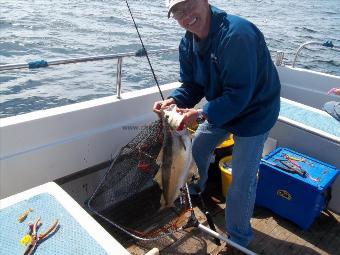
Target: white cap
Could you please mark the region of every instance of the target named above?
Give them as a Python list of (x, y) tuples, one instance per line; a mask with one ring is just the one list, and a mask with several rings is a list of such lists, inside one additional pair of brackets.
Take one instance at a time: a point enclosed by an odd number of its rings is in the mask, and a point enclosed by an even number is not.
[(176, 4), (187, 1), (185, 0), (166, 0), (168, 9), (168, 18), (170, 18), (171, 10)]

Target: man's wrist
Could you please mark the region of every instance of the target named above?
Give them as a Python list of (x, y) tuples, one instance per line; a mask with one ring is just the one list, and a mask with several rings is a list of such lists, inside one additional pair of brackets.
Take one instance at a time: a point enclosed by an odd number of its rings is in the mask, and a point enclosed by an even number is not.
[(171, 103), (176, 104), (177, 104), (175, 98), (170, 96), (166, 99), (170, 101), (171, 99)]
[(197, 113), (196, 120), (198, 124), (201, 124), (207, 119), (205, 114), (204, 113), (202, 109), (197, 109)]

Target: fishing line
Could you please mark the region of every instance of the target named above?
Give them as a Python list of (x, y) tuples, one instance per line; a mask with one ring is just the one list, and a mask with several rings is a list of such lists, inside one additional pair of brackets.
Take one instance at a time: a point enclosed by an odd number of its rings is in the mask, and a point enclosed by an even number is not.
[(143, 52), (145, 55), (148, 61), (149, 65), (151, 69), (152, 74), (157, 86), (162, 99), (164, 102), (164, 98), (161, 90), (157, 79), (155, 74), (151, 63), (147, 52), (143, 42), (137, 26), (135, 22), (134, 18), (129, 5), (127, 0), (125, 0), (127, 6), (131, 17), (133, 22), (138, 35), (144, 52)]

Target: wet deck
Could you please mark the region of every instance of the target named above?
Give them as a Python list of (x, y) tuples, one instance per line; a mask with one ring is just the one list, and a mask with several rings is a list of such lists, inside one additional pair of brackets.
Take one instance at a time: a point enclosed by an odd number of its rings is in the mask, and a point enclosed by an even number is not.
[[(251, 221), (254, 232), (254, 238), (249, 247), (249, 249), (258, 254), (273, 254), (277, 255), (284, 254), (307, 254), (311, 255), (316, 254), (340, 254), (340, 215), (328, 211), (321, 214), (315, 221), (312, 226), (308, 231), (304, 231), (291, 222), (280, 217), (268, 210), (260, 207), (256, 207)], [(158, 241), (152, 242), (137, 241), (123, 236), (116, 232), (112, 233), (115, 237), (131, 254), (138, 255), (144, 254), (151, 249), (155, 247), (159, 248), (161, 254), (208, 254), (217, 255), (224, 245), (218, 246), (214, 243), (213, 238), (202, 232), (198, 229), (192, 229), (178, 232), (171, 236)], [(223, 197), (216, 192), (210, 192), (205, 197), (206, 202), (219, 233), (223, 233), (224, 225), (224, 209), (225, 205)], [(207, 225), (204, 215), (196, 205), (194, 208), (197, 218), (201, 224)]]

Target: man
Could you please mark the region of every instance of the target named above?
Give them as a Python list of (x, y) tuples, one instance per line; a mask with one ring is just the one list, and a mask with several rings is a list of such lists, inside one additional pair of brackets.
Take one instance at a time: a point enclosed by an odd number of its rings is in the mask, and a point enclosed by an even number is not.
[[(208, 0), (169, 0), (169, 14), (187, 31), (179, 44), (180, 80), (183, 84), (171, 94), (169, 98), (164, 101), (155, 102), (153, 110), (157, 113), (171, 104), (176, 104), (184, 115), (184, 124), (190, 123), (198, 119), (200, 124), (195, 134), (193, 145), (193, 156), (198, 168), (200, 176), (198, 186), (203, 192), (207, 179), (207, 173), (211, 156), (216, 146), (233, 133), (235, 142), (232, 158), (232, 182), (227, 195), (225, 215), (227, 232), (231, 240), (245, 247), (249, 244), (252, 238), (252, 232), (250, 221), (253, 212), (257, 182), (256, 175), (264, 144), (270, 130), (277, 120), (280, 104), (280, 83), (276, 69), (272, 61), (262, 33), (252, 23), (239, 17), (230, 15), (219, 9), (209, 5)], [(202, 110), (193, 108), (204, 96), (207, 101)]]

